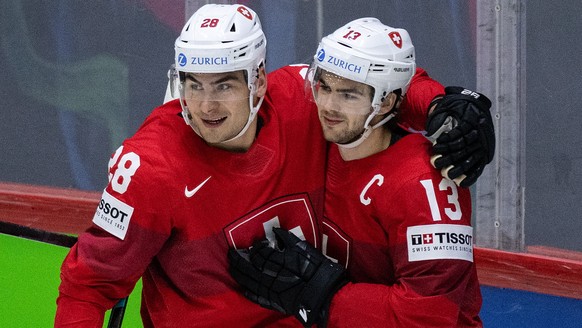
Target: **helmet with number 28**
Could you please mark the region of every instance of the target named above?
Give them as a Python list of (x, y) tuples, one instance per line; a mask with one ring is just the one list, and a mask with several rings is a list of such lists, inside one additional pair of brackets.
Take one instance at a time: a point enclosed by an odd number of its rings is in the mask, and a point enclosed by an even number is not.
[(347, 145), (339, 145), (350, 148), (359, 145), (371, 132), (375, 128), (387, 122), (394, 115), (389, 115), (374, 126), (370, 126), (370, 122), (378, 113), (385, 98), (390, 92), (400, 89), (405, 93), (416, 69), (414, 46), (407, 31), (403, 29), (393, 28), (383, 24), (377, 18), (359, 18), (345, 25), (322, 39), (307, 76), (307, 80), (317, 102), (317, 83), (322, 70), (332, 73), (340, 77), (369, 85), (375, 90), (370, 106), (371, 112), (365, 122), (361, 138)]
[[(207, 4), (198, 9), (185, 25), (175, 43), (175, 63), (171, 73), (171, 86), (178, 86), (185, 122), (192, 127), (191, 119), (187, 106), (184, 93), (184, 73), (223, 73), (244, 70), (249, 90), (249, 102), (250, 110), (247, 123), (234, 139), (242, 135), (254, 119), (264, 98), (259, 99), (258, 104), (253, 107), (253, 100), (256, 90), (255, 82), (258, 76), (259, 67), (264, 65), (266, 53), (266, 39), (261, 26), (260, 20), (254, 11), (243, 5), (229, 5)], [(179, 84), (175, 82), (179, 79)]]

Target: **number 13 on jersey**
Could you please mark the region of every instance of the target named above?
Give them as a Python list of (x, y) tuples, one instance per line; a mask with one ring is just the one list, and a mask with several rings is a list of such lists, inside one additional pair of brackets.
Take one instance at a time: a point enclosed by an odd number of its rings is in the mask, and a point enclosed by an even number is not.
[(462, 216), (462, 211), (459, 203), (457, 187), (453, 181), (443, 178), (436, 187), (432, 179), (421, 180), (420, 182), (424, 188), (431, 212), (433, 221), (442, 221), (440, 206), (437, 200), (436, 192), (446, 192), (447, 196), (447, 204), (444, 205), (444, 212), (450, 220), (457, 221), (461, 220)]

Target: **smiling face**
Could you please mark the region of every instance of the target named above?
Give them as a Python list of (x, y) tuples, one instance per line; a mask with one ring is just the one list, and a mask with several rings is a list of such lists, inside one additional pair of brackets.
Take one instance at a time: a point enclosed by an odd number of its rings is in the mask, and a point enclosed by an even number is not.
[(342, 144), (346, 144), (358, 137), (363, 132), (366, 119), (372, 110), (371, 101), (373, 93), (373, 89), (368, 85), (340, 77), (327, 71), (323, 71), (314, 85), (314, 95), (318, 109), (318, 113), (325, 139), (331, 142)]
[[(222, 148), (235, 148), (239, 147), (238, 143), (246, 143), (247, 138), (240, 138), (224, 144), (218, 145), (236, 136), (243, 128), (248, 121), (250, 109), (249, 100), (250, 93), (243, 70), (225, 73), (185, 73), (183, 85), (183, 96), (191, 118), (192, 125), (196, 132), (210, 145), (216, 145)], [(250, 129), (245, 132), (254, 135), (256, 129)]]

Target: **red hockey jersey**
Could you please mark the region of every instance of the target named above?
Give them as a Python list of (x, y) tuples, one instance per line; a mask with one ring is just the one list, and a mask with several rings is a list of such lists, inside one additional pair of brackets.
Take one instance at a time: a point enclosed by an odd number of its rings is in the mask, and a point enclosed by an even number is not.
[(470, 194), (468, 189), (459, 188), (451, 181), (443, 178), (438, 170), (432, 168), (429, 162), (431, 144), (418, 133), (403, 138), (385, 150), (366, 158), (346, 162), (342, 160), (336, 145), (331, 146), (328, 162), (324, 219), (322, 223), (322, 248), (328, 256), (347, 266), (351, 283), (342, 288), (333, 299), (330, 311), (329, 327), (481, 327), (479, 316), (481, 297), (473, 259)]
[[(228, 273), (227, 254), (228, 247), (245, 248), (257, 239), (271, 238), (273, 225), (301, 232), (305, 239), (315, 245), (321, 245), (318, 219), (322, 217), (326, 149), (315, 107), (304, 95), (303, 76), (307, 66), (294, 66), (281, 69), (269, 74), (267, 95), (259, 112), (261, 127), (253, 146), (246, 153), (234, 153), (208, 146), (182, 121), (180, 103), (173, 101), (155, 109), (136, 133), (115, 152), (109, 162), (109, 181), (93, 220), (94, 226), (81, 236), (63, 263), (55, 326), (101, 327), (104, 311), (129, 294), (139, 278), (143, 276), (142, 315), (145, 327), (229, 327), (300, 326), (297, 320), (263, 308), (247, 300)], [(426, 106), (435, 94), (419, 92), (425, 106), (415, 111), (426, 114)], [(426, 80), (428, 84), (439, 86), (437, 82)]]

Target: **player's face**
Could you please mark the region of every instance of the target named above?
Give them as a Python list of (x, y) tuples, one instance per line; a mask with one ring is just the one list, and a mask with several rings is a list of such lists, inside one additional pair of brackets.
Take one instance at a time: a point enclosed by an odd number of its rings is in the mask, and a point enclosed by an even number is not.
[(365, 122), (371, 111), (372, 88), (368, 85), (340, 77), (329, 72), (323, 71), (320, 76), (314, 87), (314, 95), (318, 108), (318, 113), (325, 139), (329, 141), (342, 144), (349, 143), (363, 132)]
[(187, 104), (193, 126), (204, 140), (210, 144), (217, 144), (230, 139), (237, 135), (243, 128), (247, 122), (250, 110), (249, 105), (250, 92), (243, 71), (224, 73), (186, 73), (184, 84), (184, 100)]

